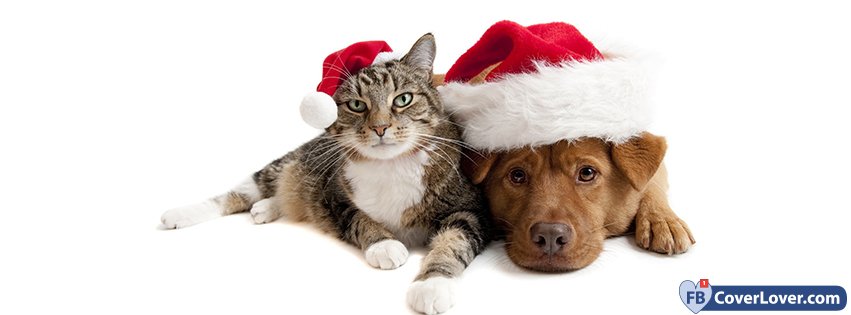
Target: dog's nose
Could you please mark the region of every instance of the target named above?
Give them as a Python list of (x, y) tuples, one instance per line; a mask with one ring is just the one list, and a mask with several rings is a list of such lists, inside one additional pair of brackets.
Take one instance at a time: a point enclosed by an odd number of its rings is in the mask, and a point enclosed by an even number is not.
[(380, 125), (370, 126), (370, 130), (371, 128), (379, 137), (383, 137), (386, 131), (386, 129), (390, 127), (390, 125), (388, 124), (384, 124)]
[(544, 252), (548, 255), (553, 255), (558, 252), (567, 244), (571, 241), (572, 235), (572, 229), (569, 225), (561, 223), (547, 223), (541, 222), (533, 224), (530, 231), (531, 233), (532, 242)]

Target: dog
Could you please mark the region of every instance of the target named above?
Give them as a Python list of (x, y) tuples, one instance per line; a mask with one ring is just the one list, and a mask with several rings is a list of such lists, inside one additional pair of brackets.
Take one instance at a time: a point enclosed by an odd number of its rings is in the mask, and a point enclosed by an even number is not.
[(675, 214), (667, 202), (667, 176), (663, 161), (667, 146), (665, 138), (646, 132), (652, 117), (647, 98), (644, 58), (627, 50), (598, 49), (571, 24), (557, 22), (525, 26), (509, 21), (501, 21), (493, 25), (444, 75), (433, 78), (454, 121), (464, 129), (463, 138), (470, 151), (462, 161), (462, 168), (474, 184), (482, 189), (510, 259), (519, 266), (538, 271), (559, 272), (579, 269), (589, 265), (600, 255), (605, 238), (633, 233), (638, 246), (652, 251), (671, 255), (685, 252), (695, 241), (687, 224)]
[(470, 158), (464, 162), (463, 169), (474, 183), (483, 189), (496, 223), (506, 241), (505, 246), (508, 257), (521, 267), (544, 272), (563, 272), (582, 268), (593, 262), (601, 253), (605, 238), (634, 233), (636, 244), (643, 249), (670, 255), (686, 252), (695, 241), (687, 224), (676, 215), (668, 204), (666, 194), (668, 187), (666, 170), (662, 162), (667, 148), (665, 138), (644, 132), (623, 143), (616, 145), (597, 138), (584, 138), (531, 148), (523, 148), (493, 153), (467, 154)]

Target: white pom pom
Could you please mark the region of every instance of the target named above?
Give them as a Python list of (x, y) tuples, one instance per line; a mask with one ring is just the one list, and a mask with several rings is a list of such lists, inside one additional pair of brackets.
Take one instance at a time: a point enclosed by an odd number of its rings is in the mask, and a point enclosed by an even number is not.
[(312, 92), (305, 96), (302, 101), (300, 107), (300, 112), (303, 119), (308, 125), (318, 129), (324, 129), (332, 125), (337, 120), (337, 106), (333, 99), (328, 94), (320, 92)]

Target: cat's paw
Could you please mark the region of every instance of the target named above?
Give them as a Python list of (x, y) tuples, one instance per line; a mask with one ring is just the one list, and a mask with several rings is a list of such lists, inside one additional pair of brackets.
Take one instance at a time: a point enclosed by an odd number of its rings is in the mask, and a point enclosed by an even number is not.
[(269, 198), (255, 202), (250, 211), (253, 221), (257, 224), (269, 223), (276, 220), (280, 217), (280, 213), (276, 207), (274, 207), (272, 200)]
[(455, 280), (443, 277), (434, 277), (413, 282), (409, 288), (407, 294), (407, 302), (415, 311), (431, 315), (445, 312), (453, 306), (455, 302)]
[(405, 263), (408, 257), (408, 251), (404, 244), (396, 240), (388, 239), (373, 244), (366, 249), (365, 253), (365, 257), (368, 264), (376, 268), (384, 269), (384, 270), (397, 268)]
[(173, 209), (166, 211), (161, 217), (161, 221), (164, 226), (169, 229), (174, 229), (186, 227), (222, 216), (222, 210), (220, 206), (214, 202), (210, 201), (205, 201), (205, 202)]

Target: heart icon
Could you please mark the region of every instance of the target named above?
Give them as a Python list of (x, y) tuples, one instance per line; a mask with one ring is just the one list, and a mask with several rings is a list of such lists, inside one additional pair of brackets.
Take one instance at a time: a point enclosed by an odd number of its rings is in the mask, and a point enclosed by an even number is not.
[(681, 283), (679, 289), (679, 293), (681, 300), (687, 308), (696, 314), (708, 304), (712, 294), (712, 289), (710, 284), (705, 288), (699, 288), (693, 281), (686, 280)]

